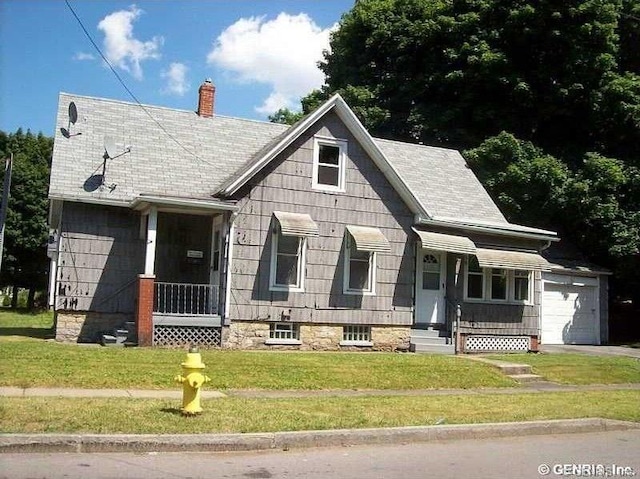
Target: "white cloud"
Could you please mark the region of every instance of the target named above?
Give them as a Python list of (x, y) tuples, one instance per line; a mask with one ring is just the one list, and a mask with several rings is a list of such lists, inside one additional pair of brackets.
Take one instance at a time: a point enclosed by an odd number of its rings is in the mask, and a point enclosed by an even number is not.
[(243, 82), (257, 82), (270, 85), (272, 90), (269, 97), (255, 110), (262, 114), (270, 114), (283, 107), (298, 108), (300, 98), (324, 83), (324, 75), (317, 67), (317, 62), (321, 60), (323, 50), (329, 49), (329, 33), (335, 26), (323, 30), (307, 15), (303, 13), (294, 16), (281, 12), (275, 19), (266, 21), (264, 17), (242, 18), (230, 26), (221, 33), (207, 57), (208, 63), (237, 74), (236, 80)]
[(91, 60), (95, 60), (96, 57), (92, 54), (83, 52), (77, 52), (73, 57), (74, 60), (82, 61)]
[(170, 64), (169, 69), (162, 72), (161, 77), (166, 79), (167, 83), (166, 87), (163, 91), (167, 93), (170, 93), (182, 96), (188, 91), (190, 86), (186, 79), (186, 75), (188, 68), (182, 63), (175, 62)]
[(105, 35), (104, 42), (105, 56), (113, 65), (131, 73), (137, 79), (142, 79), (142, 74), (141, 62), (148, 59), (156, 59), (160, 57), (159, 48), (163, 42), (163, 38), (159, 36), (154, 37), (150, 40), (142, 42), (133, 36), (133, 23), (144, 12), (132, 4), (128, 10), (119, 10), (108, 15), (99, 22), (98, 29), (103, 31)]

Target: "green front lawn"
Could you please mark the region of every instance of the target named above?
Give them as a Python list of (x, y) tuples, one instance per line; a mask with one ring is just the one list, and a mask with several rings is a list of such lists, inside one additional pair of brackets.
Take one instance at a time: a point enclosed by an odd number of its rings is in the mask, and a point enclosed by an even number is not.
[(596, 417), (640, 422), (640, 391), (610, 391), (606, 392), (574, 392), (507, 395), (461, 395), (398, 397), (343, 397), (276, 399), (253, 399), (233, 398), (203, 400), (204, 412), (197, 417), (185, 418), (179, 414), (180, 400), (27, 398), (0, 398), (0, 431), (6, 433), (217, 433), (261, 432), (431, 425), (441, 421), (449, 424), (499, 422)]
[(531, 365), (534, 373), (543, 376), (546, 380), (559, 383), (576, 385), (599, 384), (640, 383), (640, 360), (636, 358), (616, 356), (598, 356), (582, 354), (528, 354), (491, 355), (490, 358)]
[(45, 339), (54, 337), (53, 326), (53, 313), (48, 311), (42, 312), (30, 312), (22, 310), (15, 310), (0, 308), (0, 337), (17, 336), (38, 338)]
[[(207, 367), (206, 372), (213, 380), (206, 386), (211, 389), (303, 389), (310, 390), (333, 389), (423, 389), (509, 387), (516, 384), (490, 366), (460, 357), (389, 353), (274, 352), (211, 350), (202, 350), (202, 358)], [(62, 344), (51, 341), (4, 339), (0, 338), (0, 385), (24, 387), (134, 388), (139, 389), (176, 389), (180, 386), (172, 381), (187, 353), (180, 350), (141, 348), (115, 348)]]

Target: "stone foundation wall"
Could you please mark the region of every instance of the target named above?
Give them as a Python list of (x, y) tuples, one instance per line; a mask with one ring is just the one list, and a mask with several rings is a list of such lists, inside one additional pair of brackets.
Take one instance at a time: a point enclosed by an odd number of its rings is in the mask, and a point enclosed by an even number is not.
[(394, 351), (398, 350), (405, 351), (409, 351), (410, 343), (411, 327), (407, 326), (405, 327), (372, 327), (371, 335), (375, 350), (390, 351)]
[(56, 333), (56, 340), (62, 342), (97, 342), (99, 339), (99, 334), (103, 332), (109, 332), (118, 327), (122, 326), (125, 322), (134, 320), (132, 315), (121, 313), (105, 313), (66, 311), (57, 311), (55, 315)]
[(223, 328), (222, 339), (223, 348), (232, 349), (290, 349), (311, 351), (312, 350), (369, 350), (384, 351), (409, 350), (411, 327), (385, 327), (375, 326), (371, 327), (372, 346), (341, 346), (343, 326), (316, 324), (300, 324), (300, 344), (264, 344), (269, 338), (269, 323), (245, 322), (233, 322), (230, 326)]

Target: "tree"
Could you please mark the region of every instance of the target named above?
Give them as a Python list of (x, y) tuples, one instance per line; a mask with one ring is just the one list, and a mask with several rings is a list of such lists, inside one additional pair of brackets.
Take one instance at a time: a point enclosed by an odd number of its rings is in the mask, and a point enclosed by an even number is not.
[(283, 124), (292, 125), (298, 121), (302, 118), (303, 114), (302, 112), (294, 112), (287, 108), (282, 108), (273, 114), (268, 116), (270, 122)]
[(13, 286), (14, 292), (14, 308), (17, 300), (17, 291), (20, 287), (29, 289), (28, 307), (33, 308), (36, 291), (45, 289), (47, 284), (48, 261), (45, 247), (48, 235), (47, 217), (48, 207), (47, 195), (53, 139), (46, 137), (41, 133), (35, 136), (28, 130), (26, 134), (19, 128), (14, 135), (0, 132), (0, 153), (3, 159), (13, 152), (14, 158), (10, 196), (5, 231), (4, 254), (0, 276), (0, 284)]
[[(570, 0), (559, 2), (521, 0), (510, 2), (495, 0), (361, 0), (342, 18), (339, 29), (331, 36), (331, 48), (320, 65), (326, 76), (326, 87), (312, 95), (326, 97), (334, 92), (359, 92), (348, 97), (353, 108), (376, 112), (360, 115), (363, 122), (377, 136), (462, 148), (472, 147), (502, 131), (509, 131), (519, 138), (530, 141), (565, 161), (578, 163), (586, 151), (596, 151), (606, 155), (618, 153), (607, 149), (613, 145), (600, 137), (597, 123), (603, 119), (601, 101), (615, 101), (601, 89), (612, 91), (622, 86), (619, 78), (627, 78), (624, 88), (634, 85), (623, 68), (637, 68), (640, 22), (636, 21), (637, 3), (630, 0)], [(625, 111), (640, 107), (636, 94), (621, 93), (629, 102)]]

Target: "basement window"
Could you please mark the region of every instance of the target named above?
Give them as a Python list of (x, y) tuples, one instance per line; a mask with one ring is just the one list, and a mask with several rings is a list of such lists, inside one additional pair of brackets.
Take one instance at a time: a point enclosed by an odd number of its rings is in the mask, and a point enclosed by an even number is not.
[(285, 345), (301, 345), (299, 325), (294, 323), (270, 323), (269, 338), (264, 343), (268, 345), (276, 345), (280, 344)]
[(371, 326), (355, 325), (345, 325), (343, 328), (343, 337), (340, 343), (341, 346), (372, 346), (373, 344), (371, 340)]

